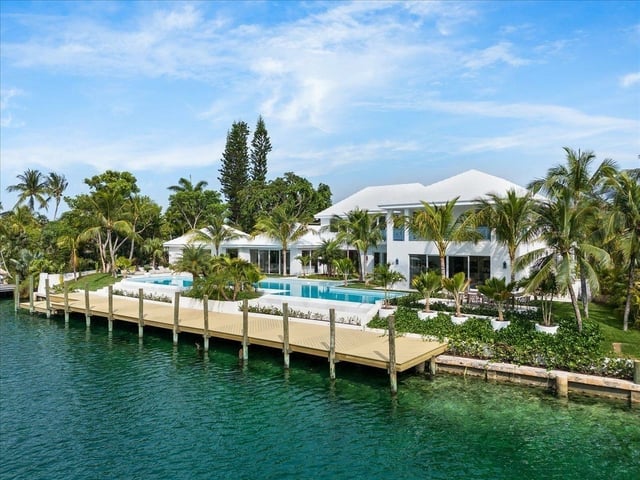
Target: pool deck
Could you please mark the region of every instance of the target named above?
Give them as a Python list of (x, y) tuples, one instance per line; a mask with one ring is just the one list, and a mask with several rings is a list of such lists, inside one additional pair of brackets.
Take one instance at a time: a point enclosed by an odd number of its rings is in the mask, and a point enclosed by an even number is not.
[[(384, 369), (389, 369), (389, 342), (387, 336), (376, 332), (342, 326), (337, 323), (335, 339), (335, 360)], [(328, 323), (303, 321), (289, 319), (289, 344), (291, 352), (329, 358), (330, 327)], [(396, 371), (402, 372), (423, 364), (446, 350), (447, 344), (409, 336), (396, 337)], [(284, 346), (283, 322), (280, 317), (248, 314), (248, 343), (283, 350)], [(242, 313), (234, 314), (209, 312), (208, 319), (208, 337), (241, 342), (243, 337), (242, 327), (243, 321)], [(143, 307), (143, 326), (174, 330), (174, 305), (145, 300)], [(113, 320), (139, 324), (139, 300), (120, 296), (113, 296)], [(179, 308), (178, 332), (187, 332), (204, 336), (204, 318), (202, 309), (186, 308)], [(108, 318), (108, 296), (89, 293), (89, 312), (91, 317)], [(69, 312), (86, 313), (84, 293), (75, 292), (68, 295)], [(63, 295), (50, 295), (50, 309), (55, 312), (63, 312), (65, 307)], [(36, 301), (33, 306), (36, 312), (47, 313), (46, 301)], [(20, 308), (30, 310), (30, 303), (20, 303)]]

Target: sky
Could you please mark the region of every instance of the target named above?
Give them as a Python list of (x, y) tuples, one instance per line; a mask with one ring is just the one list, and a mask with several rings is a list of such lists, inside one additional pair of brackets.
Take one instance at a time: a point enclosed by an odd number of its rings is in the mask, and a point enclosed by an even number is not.
[(5, 1), (0, 2), (0, 201), (6, 210), (16, 203), (16, 195), (5, 190), (27, 169), (63, 173), (69, 181), (68, 196), (89, 192), (83, 180), (108, 169), (130, 171), (136, 176), (141, 191), (166, 208), (170, 187), (181, 177), (207, 181), (212, 189), (219, 190), (219, 168), (227, 133), (234, 121), (245, 121), (253, 129), (260, 114), (264, 119), (274, 148), (268, 159), (268, 180), (289, 171), (331, 187), (334, 203), (369, 185), (419, 182), (426, 185), (472, 168), (524, 185), (566, 159), (562, 147), (594, 151), (599, 161), (610, 157), (622, 168), (640, 168), (640, 1), (432, 2), (243, 1), (219, 2)]

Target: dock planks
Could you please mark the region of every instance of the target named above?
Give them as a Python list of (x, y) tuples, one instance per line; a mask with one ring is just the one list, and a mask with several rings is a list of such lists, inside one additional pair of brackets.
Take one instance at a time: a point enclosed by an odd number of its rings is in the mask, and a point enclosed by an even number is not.
[[(336, 360), (378, 368), (389, 369), (389, 344), (387, 336), (380, 333), (336, 326)], [(329, 358), (329, 324), (289, 320), (289, 342), (291, 352)], [(429, 360), (445, 351), (447, 344), (413, 337), (396, 337), (396, 371), (402, 372)], [(249, 313), (249, 343), (282, 350), (284, 343), (283, 323), (281, 318), (256, 315)], [(232, 314), (209, 312), (209, 325), (208, 332), (210, 337), (242, 342), (242, 313)], [(174, 305), (144, 300), (144, 326), (173, 330)], [(138, 324), (138, 299), (113, 295), (113, 319)], [(200, 335), (204, 335), (204, 321), (202, 309), (179, 308), (179, 332), (187, 332)], [(90, 317), (108, 317), (108, 297), (93, 293), (89, 294)], [(86, 310), (83, 292), (69, 293), (69, 311), (85, 314)], [(60, 295), (50, 295), (51, 309), (59, 311), (64, 310), (64, 297)], [(34, 302), (36, 312), (46, 313), (46, 302)], [(20, 308), (29, 309), (29, 304), (20, 304)]]

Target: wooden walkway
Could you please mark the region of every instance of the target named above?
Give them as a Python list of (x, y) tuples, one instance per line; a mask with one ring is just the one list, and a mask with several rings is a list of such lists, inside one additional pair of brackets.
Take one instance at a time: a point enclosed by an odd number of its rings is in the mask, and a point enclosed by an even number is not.
[[(335, 337), (335, 360), (385, 369), (389, 369), (389, 341), (386, 335), (369, 331), (337, 326)], [(289, 341), (290, 351), (328, 358), (330, 347), (330, 324), (302, 322), (291, 319), (289, 323)], [(446, 344), (413, 337), (396, 337), (396, 370), (400, 372), (419, 366), (445, 351)], [(283, 322), (281, 318), (249, 314), (248, 325), (249, 343), (284, 350)], [(209, 312), (208, 333), (210, 337), (242, 342), (243, 313), (233, 314)], [(166, 303), (143, 301), (143, 325), (174, 330), (174, 305)], [(113, 320), (139, 324), (139, 300), (120, 296), (113, 296)], [(204, 335), (204, 318), (202, 309), (179, 308), (178, 331)], [(108, 296), (89, 293), (89, 316), (108, 318)], [(86, 313), (84, 293), (69, 293), (69, 308), (70, 312)], [(64, 311), (64, 296), (51, 294), (50, 299), (50, 310), (60, 312)], [(34, 305), (35, 312), (46, 313), (46, 301), (36, 301)], [(20, 303), (20, 308), (30, 310), (30, 303)]]

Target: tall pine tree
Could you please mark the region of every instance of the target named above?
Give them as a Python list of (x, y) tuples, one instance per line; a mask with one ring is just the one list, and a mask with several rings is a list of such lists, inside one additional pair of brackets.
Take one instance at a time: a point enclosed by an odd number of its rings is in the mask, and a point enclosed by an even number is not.
[(249, 130), (248, 126), (244, 121), (233, 122), (230, 132), (228, 132), (225, 149), (222, 156), (219, 180), (221, 185), (221, 190), (227, 201), (230, 213), (229, 220), (245, 229), (250, 229), (253, 225), (243, 225), (241, 217), (241, 205), (239, 193), (249, 184), (249, 158), (247, 142), (248, 142)]
[(259, 115), (257, 122), (251, 145), (251, 150), (250, 157), (251, 163), (250, 170), (251, 180), (264, 185), (267, 173), (267, 155), (272, 150), (272, 146), (270, 140), (263, 118)]

